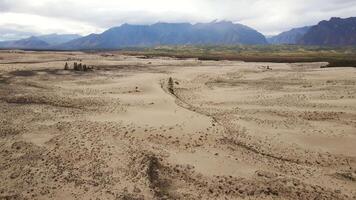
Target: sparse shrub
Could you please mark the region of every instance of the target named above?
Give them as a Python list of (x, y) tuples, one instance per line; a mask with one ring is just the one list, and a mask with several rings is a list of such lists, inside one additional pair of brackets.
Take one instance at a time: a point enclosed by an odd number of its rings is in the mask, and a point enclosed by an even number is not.
[(174, 94), (174, 82), (172, 77), (171, 76), (168, 80), (168, 91), (172, 94)]

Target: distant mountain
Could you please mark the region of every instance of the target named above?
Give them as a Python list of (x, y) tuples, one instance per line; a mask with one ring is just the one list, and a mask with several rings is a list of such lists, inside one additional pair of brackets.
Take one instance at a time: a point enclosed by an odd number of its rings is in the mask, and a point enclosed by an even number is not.
[(17, 30), (12, 27), (11, 26), (7, 27), (0, 26), (0, 42), (2, 41), (17, 40), (27, 38), (35, 34), (36, 33), (31, 32), (21, 31)]
[(304, 27), (291, 29), (291, 30), (284, 32), (283, 32), (278, 35), (268, 38), (267, 39), (270, 44), (295, 44), (307, 33), (310, 28), (310, 26), (306, 26)]
[(307, 45), (330, 46), (341, 46), (356, 45), (356, 17), (352, 17), (344, 19), (340, 18), (332, 18), (328, 21), (321, 21), (318, 25), (312, 26), (309, 30), (298, 42), (298, 44), (303, 45)]
[(14, 48), (23, 49), (44, 49), (49, 47), (50, 46), (48, 43), (41, 40), (36, 37), (29, 37), (31, 38), (21, 39), (22, 40), (8, 41), (0, 42), (0, 48), (5, 48), (16, 49)]
[[(336, 18), (332, 18), (328, 21), (321, 21), (317, 25), (309, 27), (295, 28), (272, 37), (268, 37), (268, 39), (256, 30), (244, 25), (227, 21), (191, 24), (189, 23), (158, 23), (151, 25), (136, 25), (124, 24), (118, 27), (111, 28), (100, 34), (91, 34), (84, 37), (74, 34), (54, 34), (31, 37), (25, 39), (0, 42), (0, 48), (37, 49), (70, 50), (101, 49), (115, 49), (127, 47), (149, 47), (159, 45), (234, 45), (238, 44), (251, 45), (280, 44), (289, 44), (325, 46), (343, 46), (356, 45), (356, 17), (346, 18), (347, 19)], [(12, 33), (3, 38), (12, 38), (11, 34), (17, 36), (17, 32), (10, 32), (4, 29), (0, 32)]]
[(158, 23), (151, 25), (133, 25), (125, 24), (119, 27), (112, 28), (100, 34), (92, 34), (69, 42), (58, 46), (55, 48), (66, 49), (114, 49), (123, 47), (142, 46), (167, 45), (187, 45), (220, 44), (224, 45), (241, 44), (267, 44), (265, 37), (260, 33), (253, 29), (243, 25), (225, 21), (220, 22), (204, 23), (193, 24), (186, 23)]
[(51, 45), (56, 45), (68, 42), (72, 40), (80, 38), (81, 36), (77, 34), (48, 34), (50, 35), (45, 35), (37, 36), (37, 38), (45, 42), (46, 42)]
[(80, 35), (74, 34), (50, 34), (48, 35), (32, 36), (28, 38), (18, 40), (4, 41), (0, 42), (0, 48), (9, 48), (16, 49), (14, 48), (23, 49), (52, 49), (54, 45), (57, 45), (62, 44), (81, 37)]

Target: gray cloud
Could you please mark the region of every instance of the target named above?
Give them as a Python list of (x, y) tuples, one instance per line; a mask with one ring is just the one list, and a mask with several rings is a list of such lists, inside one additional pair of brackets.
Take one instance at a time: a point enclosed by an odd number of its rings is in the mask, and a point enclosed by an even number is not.
[[(53, 31), (78, 33), (85, 34), (92, 32), (99, 32), (113, 26), (117, 26), (123, 23), (146, 24), (154, 23), (159, 21), (172, 22), (208, 22), (216, 19), (221, 20), (228, 20), (245, 24), (254, 28), (266, 34), (273, 34), (296, 27), (315, 24), (319, 21), (327, 19), (331, 17), (348, 17), (356, 14), (356, 0), (350, 0), (265, 0), (164, 0), (124, 0), (103, 0), (99, 1), (93, 0), (38, 0), (34, 1), (30, 0), (0, 0), (0, 28), (6, 28), (4, 24), (17, 24), (14, 18), (18, 20), (18, 24), (24, 26), (34, 25), (35, 32), (49, 32)], [(42, 18), (44, 19), (26, 23), (26, 19), (21, 19), (21, 16), (36, 16), (36, 19)], [(11, 22), (7, 22), (5, 17), (1, 21), (1, 15), (11, 15)], [(60, 26), (57, 28), (53, 27), (52, 21)], [(48, 28), (46, 23), (52, 24), (52, 28)], [(20, 26), (19, 32), (23, 31)]]

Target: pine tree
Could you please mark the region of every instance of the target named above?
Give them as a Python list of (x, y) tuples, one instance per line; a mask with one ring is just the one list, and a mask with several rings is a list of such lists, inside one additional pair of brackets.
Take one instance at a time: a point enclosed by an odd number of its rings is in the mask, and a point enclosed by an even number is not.
[(68, 63), (66, 61), (64, 68), (64, 70), (69, 70)]

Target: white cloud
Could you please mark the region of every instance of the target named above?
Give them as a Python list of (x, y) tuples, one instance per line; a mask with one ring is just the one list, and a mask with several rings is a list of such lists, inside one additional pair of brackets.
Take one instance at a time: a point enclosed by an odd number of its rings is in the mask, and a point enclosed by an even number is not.
[(0, 13), (0, 26), (16, 25), (15, 28), (20, 28), (24, 31), (38, 33), (51, 33), (56, 32), (67, 33), (71, 33), (74, 31), (78, 33), (85, 34), (87, 33), (100, 31), (101, 29), (94, 26), (89, 25), (84, 22), (80, 22), (73, 20), (68, 20), (59, 18), (47, 17), (32, 14), (12, 13)]
[(314, 24), (321, 20), (328, 19), (333, 16), (340, 17), (349, 17), (356, 13), (356, 0), (299, 0), (99, 0), (0, 0), (0, 28), (6, 28), (7, 25), (12, 24), (18, 25), (18, 31), (24, 32), (45, 33), (59, 32), (60, 33), (71, 33), (88, 34), (94, 32), (100, 32), (110, 27), (119, 25), (123, 23), (146, 24), (154, 23), (159, 21), (170, 22), (208, 22), (216, 19), (221, 20), (229, 20), (250, 26), (266, 34), (274, 34), (295, 27)]

